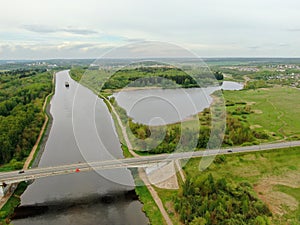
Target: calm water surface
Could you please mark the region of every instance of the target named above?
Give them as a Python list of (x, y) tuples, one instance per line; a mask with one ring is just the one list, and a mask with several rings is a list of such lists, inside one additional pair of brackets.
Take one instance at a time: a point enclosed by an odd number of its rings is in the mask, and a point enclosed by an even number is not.
[(173, 123), (181, 121), (188, 117), (196, 114), (204, 109), (209, 107), (212, 102), (212, 97), (210, 96), (214, 91), (222, 89), (227, 90), (240, 90), (244, 87), (242, 84), (234, 82), (224, 81), (221, 87), (196, 88), (184, 89), (149, 89), (145, 90), (123, 91), (113, 94), (118, 104), (125, 109), (127, 113), (134, 121), (145, 124), (157, 125), (161, 125)]

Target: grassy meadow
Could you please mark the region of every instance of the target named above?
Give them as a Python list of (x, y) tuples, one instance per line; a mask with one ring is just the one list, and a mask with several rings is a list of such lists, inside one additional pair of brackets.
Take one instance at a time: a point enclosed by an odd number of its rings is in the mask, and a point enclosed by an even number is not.
[[(284, 139), (300, 139), (300, 118), (299, 120), (300, 110), (299, 100), (300, 98), (300, 90), (295, 88), (275, 86), (277, 87), (262, 89), (234, 91), (225, 91), (223, 92), (225, 99), (234, 102), (242, 102), (246, 103), (250, 106), (253, 113), (246, 115), (246, 119), (253, 129), (266, 131), (273, 140)], [(227, 111), (232, 111), (239, 106), (235, 104), (234, 106), (228, 106)]]

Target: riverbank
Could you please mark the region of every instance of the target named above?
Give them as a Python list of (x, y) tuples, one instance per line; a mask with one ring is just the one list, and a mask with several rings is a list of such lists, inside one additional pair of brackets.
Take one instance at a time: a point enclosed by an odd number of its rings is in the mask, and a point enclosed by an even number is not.
[[(55, 73), (53, 73), (52, 85), (52, 92), (45, 98), (42, 110), (45, 116), (45, 120), (36, 142), (32, 149), (23, 166), (24, 171), (25, 170), (31, 167), (37, 167), (45, 146), (51, 127), (53, 119), (50, 110), (50, 103), (51, 99), (54, 94), (55, 90)], [(17, 184), (15, 188), (11, 188), (11, 190), (1, 199), (0, 204), (0, 224), (7, 224), (9, 221), (9, 217), (14, 213), (14, 209), (20, 204), (20, 197), (26, 189), (29, 184), (25, 182), (20, 182), (22, 183)]]
[[(156, 224), (160, 225), (163, 221), (164, 224), (171, 225), (173, 224), (168, 214), (165, 209), (161, 200), (159, 196), (149, 181), (144, 169), (140, 168), (137, 173), (133, 174), (135, 179), (136, 187), (136, 192), (140, 200), (144, 205), (143, 209), (152, 224)], [(125, 141), (126, 146), (122, 145), (123, 152), (124, 156), (129, 155), (125, 153), (127, 152), (134, 157), (142, 157), (134, 152), (125, 128), (120, 118), (113, 105), (109, 101), (108, 99), (100, 95), (98, 96), (102, 98), (112, 114), (112, 117), (114, 121), (115, 126), (118, 126), (119, 130), (118, 134), (119, 138)]]

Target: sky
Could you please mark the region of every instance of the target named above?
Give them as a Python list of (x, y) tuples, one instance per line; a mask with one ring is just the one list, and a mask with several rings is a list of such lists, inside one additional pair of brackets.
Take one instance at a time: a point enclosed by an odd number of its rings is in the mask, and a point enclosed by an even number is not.
[(294, 0), (167, 0), (40, 0), (1, 0), (0, 27), (0, 60), (17, 59), (87, 58), (97, 58), (114, 48), (143, 41), (156, 41), (175, 44), (192, 52), (201, 57), (300, 57), (300, 0)]

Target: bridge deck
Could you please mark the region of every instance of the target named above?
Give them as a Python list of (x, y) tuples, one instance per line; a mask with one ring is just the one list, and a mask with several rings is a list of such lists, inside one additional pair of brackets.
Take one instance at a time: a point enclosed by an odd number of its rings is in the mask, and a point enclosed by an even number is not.
[(300, 141), (294, 141), (292, 142), (288, 142), (276, 143), (253, 146), (237, 147), (229, 149), (223, 149), (219, 150), (215, 149), (203, 151), (178, 153), (157, 155), (153, 156), (148, 156), (136, 158), (131, 158), (108, 160), (106, 161), (78, 163), (50, 167), (34, 168), (22, 171), (18, 171), (4, 172), (0, 173), (0, 184), (8, 184), (15, 183), (28, 180), (32, 180), (44, 177), (75, 173), (78, 172), (85, 172), (93, 170), (101, 170), (121, 168), (149, 167), (152, 166), (157, 165), (161, 163), (168, 162), (178, 159), (188, 159), (193, 157), (197, 157), (210, 156), (224, 154), (229, 154), (246, 152), (259, 151), (300, 146)]

